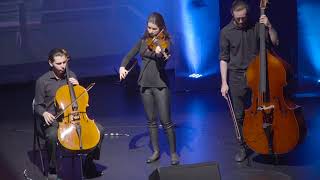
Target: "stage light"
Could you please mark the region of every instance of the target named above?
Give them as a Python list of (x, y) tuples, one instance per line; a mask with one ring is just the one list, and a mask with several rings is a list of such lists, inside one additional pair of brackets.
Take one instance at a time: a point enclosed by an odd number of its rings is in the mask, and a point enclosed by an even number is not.
[(190, 74), (189, 77), (191, 78), (195, 78), (195, 79), (199, 78), (203, 76), (202, 74), (192, 73), (194, 74)]
[[(320, 14), (320, 5), (319, 0), (304, 0), (302, 1), (298, 1), (298, 25), (299, 47), (299, 61), (302, 62), (299, 68), (301, 69), (303, 77), (306, 75), (312, 77), (316, 76), (320, 74), (320, 62), (317, 60), (320, 55), (320, 46), (319, 42), (320, 38), (319, 39), (320, 27), (320, 21), (314, 19), (314, 17), (318, 17)], [(320, 79), (316, 78), (311, 78), (310, 80), (320, 83)], [(303, 79), (304, 82), (309, 79)]]
[[(184, 59), (189, 69), (184, 69), (183, 72), (187, 77), (193, 73), (197, 73), (203, 76), (207, 76), (216, 73), (218, 68), (217, 65), (218, 60), (214, 61), (214, 59), (218, 59), (217, 55), (218, 43), (218, 39), (220, 23), (219, 14), (219, 1), (217, 0), (210, 1), (196, 0), (184, 0), (180, 1), (181, 13), (182, 28)], [(200, 78), (197, 74), (194, 78)]]

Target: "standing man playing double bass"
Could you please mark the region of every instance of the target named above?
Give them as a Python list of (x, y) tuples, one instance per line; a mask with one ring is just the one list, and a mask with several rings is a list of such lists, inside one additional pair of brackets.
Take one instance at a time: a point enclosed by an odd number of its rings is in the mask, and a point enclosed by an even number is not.
[[(259, 23), (266, 25), (267, 32), (267, 44), (271, 41), (272, 45), (277, 45), (279, 44), (277, 33), (273, 28), (266, 15), (261, 16), (258, 23), (253, 24), (248, 21), (249, 6), (244, 0), (235, 0), (232, 4), (231, 12), (233, 17), (230, 23), (223, 28), (220, 33), (220, 52), (219, 56), (220, 60), (221, 84), (221, 93), (224, 98), (227, 98), (227, 94), (230, 93), (231, 99), (241, 136), (242, 136), (242, 127), (244, 115), (244, 108), (246, 107), (246, 103), (250, 100), (250, 92), (248, 88), (245, 73), (251, 61), (257, 54), (259, 50)], [(245, 143), (240, 141), (239, 151), (235, 156), (235, 161), (240, 162), (246, 159), (247, 155)]]
[[(56, 150), (58, 138), (57, 137), (58, 122), (56, 121), (55, 116), (57, 114), (55, 105), (54, 104), (56, 92), (60, 87), (67, 84), (67, 81), (74, 85), (78, 85), (79, 83), (74, 73), (70, 70), (70, 79), (66, 80), (66, 66), (68, 62), (69, 58), (68, 52), (64, 49), (56, 48), (50, 51), (48, 55), (48, 62), (50, 66), (50, 70), (44, 74), (36, 80), (35, 97), (35, 102), (34, 106), (36, 115), (40, 118), (37, 118), (39, 127), (38, 126), (38, 131), (43, 133), (46, 141), (49, 163), (49, 168), (48, 177), (51, 179), (57, 179), (56, 166)], [(95, 164), (93, 163), (93, 159), (99, 159), (100, 153), (101, 144), (103, 137), (103, 133), (104, 129), (100, 124), (96, 123), (101, 135), (99, 143), (94, 150), (87, 155), (86, 160), (84, 166), (84, 177), (95, 177), (100, 176), (103, 174), (95, 169)]]

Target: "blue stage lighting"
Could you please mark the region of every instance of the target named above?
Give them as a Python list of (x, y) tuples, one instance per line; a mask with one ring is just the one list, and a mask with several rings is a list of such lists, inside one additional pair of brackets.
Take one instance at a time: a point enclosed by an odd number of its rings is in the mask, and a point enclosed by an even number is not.
[[(299, 24), (298, 28), (299, 38), (299, 61), (301, 62), (300, 69), (303, 78), (306, 76), (314, 77), (310, 80), (318, 82), (319, 83), (318, 78), (320, 74), (320, 63), (318, 59), (320, 55), (320, 43), (319, 45), (320, 37), (319, 38), (320, 30), (320, 21), (315, 19), (315, 17), (319, 17), (320, 13), (320, 5), (319, 0), (299, 0), (298, 3), (298, 20)], [(303, 79), (304, 82), (307, 79)]]
[(178, 72), (184, 74), (188, 76), (191, 74), (201, 74), (201, 76), (205, 76), (216, 73), (218, 68), (217, 66), (218, 62), (218, 39), (220, 26), (219, 11), (219, 1), (217, 0), (208, 1), (200, 0), (181, 0), (180, 3), (181, 11), (182, 31), (184, 58), (189, 69), (183, 69), (183, 72)]

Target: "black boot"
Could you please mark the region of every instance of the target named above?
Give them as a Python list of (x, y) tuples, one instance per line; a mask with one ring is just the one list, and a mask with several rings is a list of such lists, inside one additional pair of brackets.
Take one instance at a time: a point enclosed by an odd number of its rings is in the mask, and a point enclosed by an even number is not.
[(245, 145), (243, 144), (241, 145), (240, 146), (239, 151), (236, 153), (235, 158), (234, 156), (236, 162), (240, 162), (244, 161), (247, 157), (247, 149)]
[(49, 180), (57, 180), (58, 178), (56, 171), (56, 168), (49, 167), (49, 170), (47, 178)]
[[(245, 160), (247, 158), (248, 154), (248, 150), (246, 145), (244, 141), (243, 140), (243, 118), (237, 118), (237, 122), (239, 130), (240, 130), (240, 133), (241, 139), (239, 143), (238, 141), (239, 145), (239, 149), (234, 158), (236, 162), (241, 162)], [(243, 116), (242, 114), (241, 117)]]
[(158, 141), (158, 128), (156, 127), (154, 128), (149, 128), (150, 138), (150, 139), (152, 146), (153, 150), (153, 154), (149, 157), (147, 158), (146, 163), (151, 163), (158, 160), (160, 157), (160, 153)]
[(179, 163), (179, 157), (177, 153), (176, 152), (176, 140), (175, 133), (173, 127), (169, 127), (171, 128), (166, 129), (168, 139), (170, 148), (171, 164), (172, 165), (178, 165)]

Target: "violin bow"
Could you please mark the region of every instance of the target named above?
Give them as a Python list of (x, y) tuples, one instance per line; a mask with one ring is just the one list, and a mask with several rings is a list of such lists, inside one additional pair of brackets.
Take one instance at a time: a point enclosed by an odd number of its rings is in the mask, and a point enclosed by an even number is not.
[(234, 111), (234, 109), (232, 105), (231, 99), (228, 93), (226, 94), (227, 98), (226, 100), (227, 100), (228, 105), (232, 118), (234, 125), (236, 136), (239, 142), (242, 143), (242, 140), (240, 132), (237, 121), (236, 122), (236, 117)]

